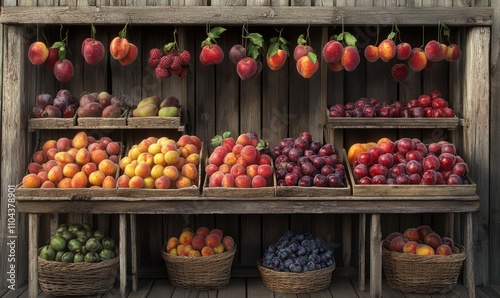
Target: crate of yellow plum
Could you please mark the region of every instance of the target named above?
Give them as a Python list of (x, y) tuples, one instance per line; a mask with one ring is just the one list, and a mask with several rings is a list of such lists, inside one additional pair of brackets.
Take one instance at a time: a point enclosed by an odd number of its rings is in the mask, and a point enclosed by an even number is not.
[(200, 227), (194, 231), (190, 228), (185, 228), (178, 237), (173, 236), (169, 238), (161, 251), (162, 258), (164, 259), (170, 283), (176, 286), (201, 290), (206, 290), (219, 289), (225, 286), (229, 283), (231, 267), (236, 250), (234, 239), (230, 236), (224, 234), (222, 230), (216, 228), (211, 230), (206, 227)]
[(101, 196), (114, 196), (116, 192), (116, 178), (118, 171), (118, 163), (122, 149), (122, 144), (107, 137), (95, 138), (82, 131), (70, 138), (62, 137), (42, 142), (35, 150), (31, 162), (28, 166), (26, 175), (24, 176), (16, 194), (21, 199), (25, 197), (66, 197), (81, 198)]
[(449, 237), (439, 235), (430, 227), (426, 225), (421, 225), (423, 226), (407, 228), (404, 233), (394, 232), (388, 235), (382, 242), (383, 248), (382, 258), (383, 264), (383, 271), (389, 285), (404, 292), (427, 293), (444, 293), (450, 291), (456, 284), (463, 262), (466, 258), (464, 247), (455, 243), (453, 239)]
[(200, 173), (200, 164), (202, 153), (202, 143), (199, 138), (193, 135), (183, 135), (177, 140), (172, 139), (165, 137), (149, 137), (142, 140), (137, 144), (132, 145), (124, 156), (119, 162), (120, 172), (117, 182), (118, 189), (117, 190), (119, 196), (127, 197), (146, 198), (152, 200), (156, 199), (160, 200), (170, 197), (182, 198), (183, 197), (191, 197), (199, 195)]

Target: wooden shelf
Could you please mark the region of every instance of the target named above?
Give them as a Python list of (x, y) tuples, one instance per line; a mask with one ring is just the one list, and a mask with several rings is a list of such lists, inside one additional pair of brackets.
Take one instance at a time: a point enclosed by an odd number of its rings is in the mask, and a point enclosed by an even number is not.
[(479, 210), (479, 196), (456, 196), (440, 197), (424, 196), (397, 198), (373, 197), (339, 197), (335, 199), (329, 198), (325, 199), (319, 198), (300, 200), (294, 197), (269, 198), (265, 200), (253, 201), (234, 198), (200, 197), (174, 198), (162, 198), (162, 200), (133, 199), (120, 197), (105, 197), (76, 201), (69, 198), (32, 198), (27, 201), (17, 196), (18, 212), (27, 213), (71, 213), (112, 214), (285, 214), (320, 213), (352, 214), (375, 213), (437, 213), (474, 212)]
[(434, 24), (437, 26), (439, 21), (449, 26), (491, 26), (493, 22), (493, 9), (489, 7), (421, 7), (417, 8), (401, 7), (339, 7), (311, 6), (305, 7), (237, 6), (102, 6), (3, 6), (0, 18), (0, 23), (7, 24), (13, 24), (82, 25), (86, 24), (103, 25), (122, 25), (126, 23), (137, 25), (158, 25), (162, 24), (179, 25), (204, 25), (208, 23), (225, 25), (246, 23), (252, 25), (340, 25), (343, 21), (345, 25), (388, 25), (397, 24), (401, 26), (410, 25), (414, 26)]
[(455, 129), (460, 126), (461, 122), (459, 118), (455, 117), (451, 118), (362, 118), (340, 117), (336, 118), (332, 117), (328, 117), (328, 121), (327, 126), (336, 129), (372, 129), (391, 128), (396, 129), (409, 128), (432, 129), (436, 128), (449, 129)]

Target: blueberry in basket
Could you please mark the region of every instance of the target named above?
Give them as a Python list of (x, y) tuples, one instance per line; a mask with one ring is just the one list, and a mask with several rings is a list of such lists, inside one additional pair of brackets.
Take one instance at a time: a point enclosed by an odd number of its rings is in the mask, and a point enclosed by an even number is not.
[(314, 237), (311, 233), (305, 233), (295, 234), (291, 231), (287, 231), (279, 239), (276, 243), (270, 245), (264, 252), (262, 260), (262, 266), (275, 271), (301, 273), (326, 268), (334, 265), (335, 263), (332, 250), (326, 247), (323, 241), (319, 238)]

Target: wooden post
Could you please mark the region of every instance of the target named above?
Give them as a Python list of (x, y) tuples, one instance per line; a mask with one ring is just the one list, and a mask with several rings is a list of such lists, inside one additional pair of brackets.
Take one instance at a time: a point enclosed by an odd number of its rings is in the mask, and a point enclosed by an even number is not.
[(134, 214), (130, 214), (130, 226), (131, 240), (130, 238), (131, 246), (131, 258), (132, 290), (134, 292), (136, 292), (138, 287), (138, 282), (137, 261), (137, 237), (136, 230), (137, 232), (136, 221), (136, 215)]
[(472, 213), (468, 211), (465, 215), (465, 248), (466, 252), (465, 271), (466, 285), (468, 289), (468, 298), (475, 298), (475, 285), (474, 262), (474, 257), (473, 226)]
[(127, 252), (126, 254), (127, 248), (126, 244), (127, 242), (127, 225), (126, 214), (119, 214), (119, 245), (120, 255), (119, 253), (120, 261), (120, 296), (125, 298), (126, 294), (126, 280), (127, 266), (126, 262), (127, 258)]
[(375, 298), (382, 297), (382, 253), (381, 238), (382, 236), (380, 222), (380, 214), (372, 214), (371, 219), (370, 244), (370, 284), (370, 297)]
[(36, 298), (38, 295), (38, 270), (37, 266), (38, 256), (37, 248), (38, 244), (38, 237), (39, 225), (38, 227), (39, 219), (39, 214), (29, 214), (29, 251), (28, 255), (29, 259), (29, 298)]
[(359, 288), (361, 291), (365, 291), (365, 277), (366, 263), (365, 265), (366, 256), (365, 245), (366, 245), (365, 241), (366, 237), (366, 214), (358, 214), (359, 220), (359, 266), (359, 270), (358, 274), (359, 278)]
[[(474, 27), (467, 30), (465, 45), (465, 52), (461, 59), (465, 59), (464, 72), (463, 115), (468, 124), (463, 129), (464, 135), (463, 158), (467, 162), (471, 179), (477, 184), (477, 193), (480, 198), (480, 209), (474, 216), (473, 234), (477, 236), (474, 244), (481, 254), (471, 255), (470, 259), (474, 258), (478, 268), (487, 268), (492, 264), (489, 260), (490, 254), (488, 229), (482, 228), (489, 225), (490, 195), (490, 152), (489, 148), (490, 132), (490, 103), (489, 66), (491, 29), (487, 27)], [(488, 284), (488, 270), (477, 270), (475, 278), (478, 284)]]
[(351, 218), (351, 214), (347, 214), (342, 216), (342, 254), (343, 266), (346, 267), (351, 267), (351, 259), (352, 253), (351, 255), (352, 248), (351, 241), (352, 243), (351, 234), (352, 229)]

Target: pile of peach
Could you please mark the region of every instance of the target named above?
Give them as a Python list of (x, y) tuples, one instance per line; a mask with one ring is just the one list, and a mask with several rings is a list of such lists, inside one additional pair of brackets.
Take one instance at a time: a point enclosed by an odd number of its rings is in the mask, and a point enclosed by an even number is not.
[(22, 184), (23, 188), (84, 188), (89, 187), (96, 188), (100, 187), (105, 188), (115, 188), (115, 175), (118, 168), (118, 154), (120, 154), (121, 148), (120, 144), (107, 137), (103, 137), (97, 140), (91, 136), (87, 136), (86, 132), (79, 132), (71, 139), (62, 137), (57, 140), (49, 140), (43, 143), (40, 150), (36, 151), (33, 156), (33, 161), (28, 166), (28, 174), (23, 177)]
[(199, 227), (195, 232), (190, 228), (185, 228), (182, 232), (179, 237), (170, 237), (167, 242), (164, 248), (167, 253), (178, 256), (198, 257), (205, 256), (209, 256), (231, 250), (235, 244), (233, 238), (227, 235), (224, 235), (222, 230), (218, 229), (214, 229), (210, 230), (206, 227)]
[(448, 237), (442, 237), (436, 233), (428, 225), (423, 225), (416, 228), (407, 228), (403, 234), (399, 232), (394, 232), (388, 235), (382, 242), (383, 247), (391, 251), (416, 254), (421, 255), (449, 255), (461, 253), (460, 247), (455, 246), (454, 240)]
[(120, 169), (122, 170), (122, 175), (118, 178), (117, 183), (118, 187), (122, 188), (177, 189), (199, 185), (199, 174), (198, 169), (202, 144), (199, 138), (195, 136), (183, 135), (177, 141), (164, 137), (159, 138), (155, 137), (149, 137), (143, 140), (138, 144), (134, 144), (123, 158), (119, 162)]

